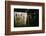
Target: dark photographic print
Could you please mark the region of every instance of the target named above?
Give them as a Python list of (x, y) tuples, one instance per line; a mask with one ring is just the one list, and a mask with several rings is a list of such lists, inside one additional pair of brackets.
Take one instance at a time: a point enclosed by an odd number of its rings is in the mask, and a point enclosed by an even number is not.
[(18, 8), (14, 8), (14, 27), (34, 27), (39, 26), (39, 9), (28, 9)]

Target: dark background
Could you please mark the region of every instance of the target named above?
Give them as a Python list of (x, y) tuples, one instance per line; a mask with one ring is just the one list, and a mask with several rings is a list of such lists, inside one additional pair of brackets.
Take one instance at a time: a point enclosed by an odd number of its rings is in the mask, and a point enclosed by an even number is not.
[[(20, 8), (14, 8), (14, 12), (24, 12), (24, 13), (27, 13), (27, 15), (28, 17), (27, 17), (27, 21), (26, 21), (27, 22), (26, 25), (17, 25), (17, 24), (15, 24), (15, 20), (14, 20), (14, 27), (36, 27), (36, 26), (39, 26), (39, 9), (20, 9)], [(15, 19), (15, 18), (14, 18)]]

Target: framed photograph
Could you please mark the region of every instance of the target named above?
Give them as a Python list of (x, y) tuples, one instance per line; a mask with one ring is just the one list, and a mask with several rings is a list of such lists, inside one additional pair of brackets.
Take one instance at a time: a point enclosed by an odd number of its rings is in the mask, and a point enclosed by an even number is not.
[(45, 6), (44, 8), (44, 3), (40, 3), (30, 2), (25, 2), (13, 1), (5, 1), (5, 34), (8, 35), (13, 35), (17, 34), (15, 35), (20, 34), (27, 34), (40, 33), (44, 33), (45, 31), (45, 16), (44, 18), (45, 14), (45, 8), (44, 10)]

